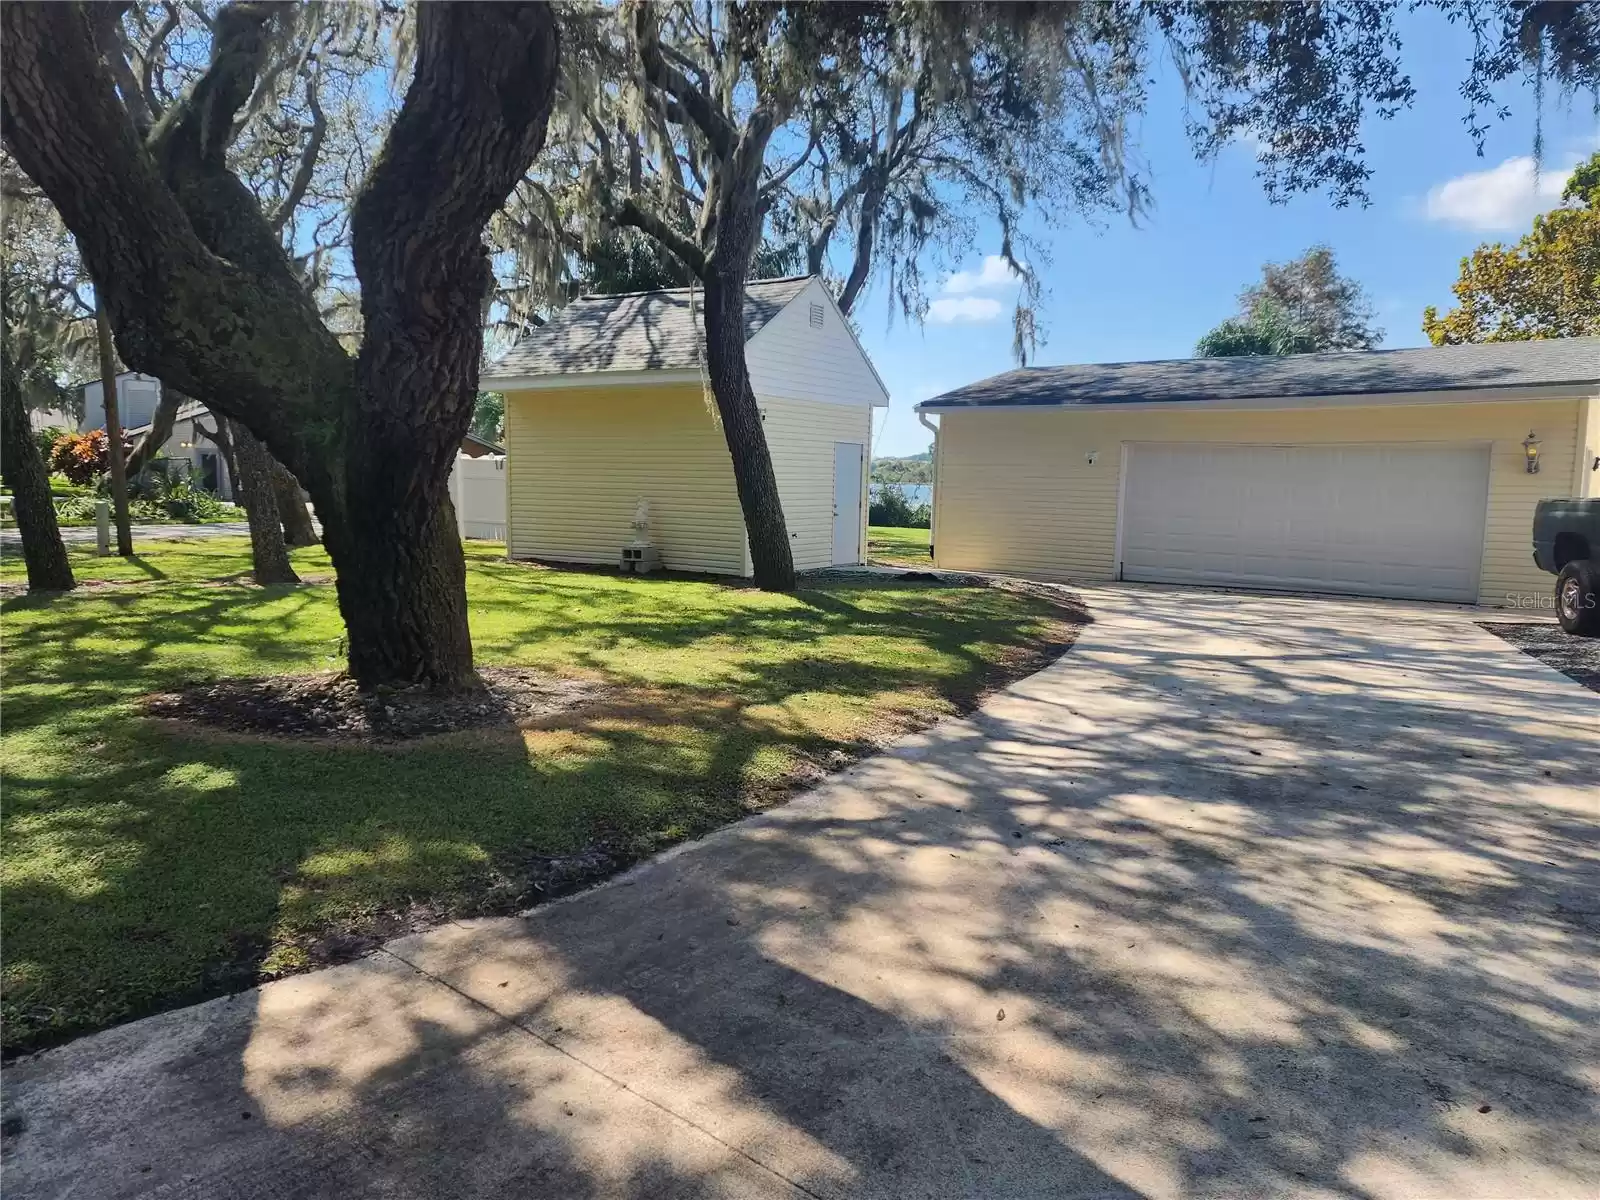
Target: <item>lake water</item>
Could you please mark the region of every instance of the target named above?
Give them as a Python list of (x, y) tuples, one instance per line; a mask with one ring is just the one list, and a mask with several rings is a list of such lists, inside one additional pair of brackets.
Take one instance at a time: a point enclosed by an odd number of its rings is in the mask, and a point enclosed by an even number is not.
[(872, 483), (870, 487), (870, 494), (875, 497), (884, 489), (897, 490), (912, 507), (931, 505), (933, 489), (931, 484), (918, 484), (906, 483), (886, 484)]

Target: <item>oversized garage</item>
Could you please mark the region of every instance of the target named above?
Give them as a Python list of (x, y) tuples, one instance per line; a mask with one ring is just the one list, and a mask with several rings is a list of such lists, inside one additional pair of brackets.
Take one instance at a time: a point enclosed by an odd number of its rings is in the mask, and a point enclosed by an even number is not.
[(1071, 580), (1127, 580), (1500, 604), (1534, 603), (1549, 595), (1551, 581), (1532, 564), (1529, 537), (1534, 504), (1543, 496), (1600, 495), (1600, 338), (1265, 358), (1235, 358), (1024, 368), (930, 399), (918, 409), (937, 418), (934, 554), (939, 567)]

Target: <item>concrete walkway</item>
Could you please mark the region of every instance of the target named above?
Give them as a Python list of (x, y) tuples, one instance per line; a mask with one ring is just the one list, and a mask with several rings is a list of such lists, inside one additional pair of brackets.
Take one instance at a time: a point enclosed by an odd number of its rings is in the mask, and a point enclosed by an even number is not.
[[(136, 548), (140, 542), (154, 540), (183, 540), (248, 534), (248, 525), (245, 521), (202, 524), (130, 524), (130, 534)], [(60, 531), (63, 542), (69, 545), (94, 545), (97, 534), (96, 527), (90, 526), (64, 526)], [(0, 548), (9, 553), (20, 553), (22, 548), (21, 535), (14, 529), (0, 530)], [(114, 549), (116, 536), (114, 528), (111, 535)]]
[(1097, 620), (1064, 661), (994, 699), (975, 719), (947, 723), (857, 767), (797, 802), (532, 916), (452, 925), (394, 943), (367, 960), (85, 1038), (6, 1072), (6, 1197), (757, 1197), (1043, 1197), (1592, 1198), (1600, 1187), (1600, 699), (1444, 609), (1108, 587), (1087, 593)]

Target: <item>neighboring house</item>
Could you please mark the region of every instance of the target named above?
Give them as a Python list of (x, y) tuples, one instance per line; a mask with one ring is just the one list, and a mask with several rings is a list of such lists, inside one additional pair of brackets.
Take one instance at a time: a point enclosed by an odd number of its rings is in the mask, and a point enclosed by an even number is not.
[(489, 456), (504, 455), (505, 451), (503, 447), (496, 443), (480, 436), (470, 430), (464, 435), (458, 453), (474, 458)]
[(45, 429), (54, 428), (68, 430), (74, 430), (78, 424), (77, 418), (65, 409), (53, 408), (29, 409), (30, 428), (36, 433)]
[[(125, 431), (148, 425), (152, 419), (162, 391), (159, 379), (135, 372), (122, 372), (117, 377), (118, 420)], [(99, 379), (82, 384), (84, 402), (82, 419), (78, 423), (79, 432), (104, 428), (106, 423), (103, 401), (103, 386)]]
[[(648, 501), (650, 534), (666, 568), (748, 576), (752, 567), (730, 456), (702, 366), (703, 294), (696, 288), (576, 299), (485, 372), (480, 386), (506, 394), (508, 556), (588, 563), (617, 563), (639, 500)], [(862, 562), (865, 545), (866, 471), (874, 407), (887, 407), (888, 393), (826, 288), (814, 277), (751, 282), (745, 306), (748, 367), (772, 457), (797, 569)]]
[[(220, 498), (231, 501), (234, 497), (233, 481), (226, 457), (215, 443), (196, 428), (197, 422), (214, 429), (218, 418), (197, 401), (188, 401), (179, 406), (170, 435), (158, 452), (169, 462), (168, 470), (186, 476), (194, 485), (214, 493)], [(134, 443), (150, 428), (147, 419), (144, 423), (126, 430)]]
[(1534, 502), (1543, 497), (1600, 494), (1600, 337), (1270, 358), (1218, 358), (1018, 369), (930, 399), (918, 411), (939, 416), (933, 539), (937, 566), (1051, 578), (1212, 584), (1497, 604), (1548, 593), (1551, 582), (1530, 559)]

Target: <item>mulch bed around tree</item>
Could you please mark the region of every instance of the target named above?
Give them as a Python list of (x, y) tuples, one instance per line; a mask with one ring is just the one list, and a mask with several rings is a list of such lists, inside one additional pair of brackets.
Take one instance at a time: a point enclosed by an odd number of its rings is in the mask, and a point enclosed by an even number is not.
[(1555, 622), (1479, 622), (1481, 627), (1593, 691), (1600, 692), (1600, 638), (1588, 638), (1566, 634)]
[(331, 673), (223, 680), (145, 697), (145, 709), (150, 715), (233, 732), (291, 738), (314, 738), (356, 741), (393, 741), (489, 726), (506, 726), (567, 711), (591, 703), (607, 691), (603, 685), (523, 668), (485, 667), (477, 672), (484, 686), (479, 692), (449, 695), (401, 690), (363, 695), (348, 676)]

